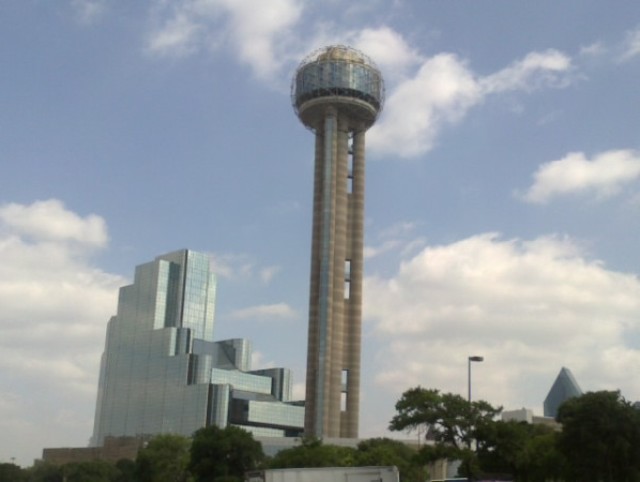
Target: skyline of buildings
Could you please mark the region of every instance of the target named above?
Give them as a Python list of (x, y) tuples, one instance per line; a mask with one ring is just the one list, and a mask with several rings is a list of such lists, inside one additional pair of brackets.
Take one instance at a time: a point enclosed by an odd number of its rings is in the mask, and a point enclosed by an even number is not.
[[(365, 131), (374, 124), (384, 102), (384, 84), (379, 70), (367, 56), (352, 48), (339, 45), (319, 49), (301, 62), (292, 85), (292, 104), (300, 120), (316, 135), (307, 361), (306, 400), (291, 402), (291, 372), (284, 368), (250, 370), (251, 344), (246, 339), (213, 340), (216, 280), (206, 255), (187, 250), (168, 253), (137, 267), (134, 284), (121, 288), (117, 314), (108, 323), (105, 351), (102, 358), (92, 446), (101, 446), (106, 436), (145, 436), (161, 433), (179, 433), (188, 436), (205, 425), (239, 425), (258, 436), (299, 436), (303, 434), (323, 438), (358, 438), (360, 390), (365, 167)], [(547, 398), (559, 391), (558, 382), (566, 369), (562, 370)]]
[(342, 45), (334, 45), (317, 50), (303, 60), (296, 72), (292, 85), (293, 107), (301, 122), (315, 134), (315, 163), (307, 358), (305, 409), (305, 435), (321, 438), (357, 438), (359, 429), (363, 257), (365, 170), (365, 131), (375, 122), (384, 102), (384, 87), (381, 73), (369, 58), (357, 50)]
[[(292, 401), (292, 372), (286, 368), (251, 369), (251, 341), (237, 338), (214, 341), (216, 278), (207, 255), (184, 249), (158, 256), (153, 261), (136, 266), (134, 283), (120, 288), (117, 314), (109, 320), (101, 366), (93, 434), (88, 448), (45, 448), (42, 459), (57, 464), (119, 455), (121, 444), (136, 452), (135, 445), (157, 434), (170, 433), (191, 436), (197, 429), (214, 424), (221, 427), (232, 425), (245, 429), (262, 442), (265, 452), (272, 455), (299, 442), (304, 434), (305, 400)], [(536, 416), (531, 409), (504, 411), (501, 419), (557, 426), (547, 409), (582, 393), (569, 369), (562, 367), (544, 402), (545, 416)], [(357, 438), (323, 436), (324, 442), (332, 444), (354, 444)]]

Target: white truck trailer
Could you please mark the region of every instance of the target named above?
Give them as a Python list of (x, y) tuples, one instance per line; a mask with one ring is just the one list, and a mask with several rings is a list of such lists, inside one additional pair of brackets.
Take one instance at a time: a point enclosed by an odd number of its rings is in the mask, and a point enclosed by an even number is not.
[(338, 467), (314, 468), (271, 469), (246, 473), (245, 482), (399, 482), (399, 473), (397, 467), (393, 466), (371, 466), (367, 467)]

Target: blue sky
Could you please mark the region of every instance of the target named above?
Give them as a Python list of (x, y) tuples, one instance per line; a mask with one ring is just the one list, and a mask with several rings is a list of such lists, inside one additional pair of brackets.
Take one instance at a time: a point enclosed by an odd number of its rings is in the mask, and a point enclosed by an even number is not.
[(581, 0), (527, 2), (454, 0), (422, 1), (189, 0), (133, 2), (113, 0), (4, 1), (0, 3), (0, 345), (0, 460), (30, 464), (46, 446), (85, 446), (91, 433), (99, 362), (107, 319), (116, 312), (117, 288), (131, 281), (134, 267), (166, 252), (184, 247), (210, 253), (219, 276), (216, 338), (243, 337), (253, 339), (255, 366), (289, 366), (296, 372), (296, 394), (303, 394), (310, 241), (313, 137), (294, 116), (289, 97), (290, 80), (300, 60), (319, 47), (340, 42), (360, 49), (377, 62), (386, 80), (386, 106), (378, 122), (367, 134), (366, 266), (361, 436), (384, 436), (396, 401), (405, 389), (419, 384), (466, 395), (467, 355), (483, 355), (486, 361), (473, 367), (474, 395), (509, 409), (528, 407), (538, 411), (561, 366), (569, 366), (584, 390), (619, 389), (628, 400), (640, 400), (640, 383), (634, 375), (640, 363), (640, 250), (640, 157), (637, 130), (640, 120), (640, 3)]

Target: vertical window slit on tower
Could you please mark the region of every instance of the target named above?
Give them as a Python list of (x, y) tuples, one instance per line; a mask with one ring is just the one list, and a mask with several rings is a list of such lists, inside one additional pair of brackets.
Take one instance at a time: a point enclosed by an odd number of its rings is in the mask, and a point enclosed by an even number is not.
[(349, 373), (348, 369), (342, 369), (341, 376), (341, 411), (347, 411), (348, 388), (347, 390)]
[(354, 158), (353, 145), (353, 133), (349, 133), (348, 150), (348, 165), (347, 188), (347, 193), (353, 193), (353, 162)]
[(351, 259), (345, 260), (344, 275), (344, 299), (348, 300), (350, 297), (351, 275)]

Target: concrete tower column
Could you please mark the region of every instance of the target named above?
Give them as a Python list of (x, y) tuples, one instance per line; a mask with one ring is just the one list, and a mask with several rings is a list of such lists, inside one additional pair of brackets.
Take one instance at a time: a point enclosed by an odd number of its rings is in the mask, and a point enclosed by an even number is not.
[(305, 432), (308, 436), (357, 438), (359, 419), (364, 213), (364, 177), (365, 163), (364, 140), (365, 131), (373, 124), (382, 106), (384, 95), (383, 81), (379, 71), (365, 55), (345, 46), (332, 46), (315, 53), (302, 63), (296, 73), (292, 88), (294, 107), (302, 122), (316, 134), (313, 222), (312, 238), (305, 416)]
[(349, 248), (347, 258), (349, 267), (348, 278), (348, 299), (345, 300), (347, 317), (345, 343), (344, 349), (346, 388), (346, 409), (342, 426), (341, 437), (353, 438), (357, 437), (359, 424), (361, 345), (362, 291), (363, 265), (365, 178), (364, 131), (358, 130), (353, 133), (352, 154), (352, 191), (349, 196), (349, 235), (347, 240)]

